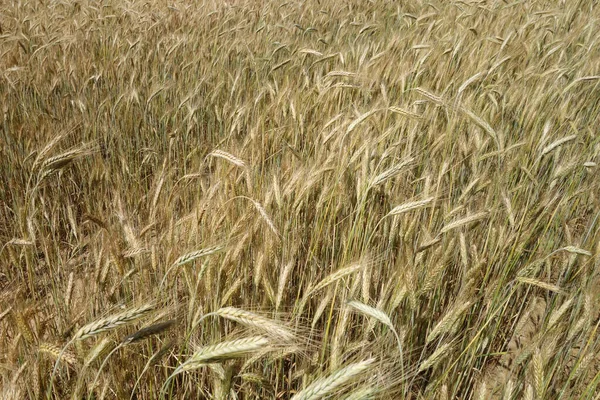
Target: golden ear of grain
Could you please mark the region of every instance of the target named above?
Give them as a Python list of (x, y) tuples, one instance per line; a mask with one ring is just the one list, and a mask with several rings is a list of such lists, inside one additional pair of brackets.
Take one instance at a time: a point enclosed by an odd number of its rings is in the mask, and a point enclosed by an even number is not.
[(269, 228), (275, 235), (278, 239), (280, 237), (279, 233), (274, 224), (272, 220), (269, 216), (264, 208), (260, 203), (256, 201), (251, 199), (251, 200), (255, 207), (258, 211), (261, 216), (266, 223)]
[(356, 76), (356, 74), (352, 72), (337, 70), (333, 70), (335, 71), (331, 71), (324, 76), (329, 77), (352, 77)]
[(289, 274), (291, 273), (295, 266), (295, 261), (291, 261), (286, 264), (281, 273), (278, 284), (275, 304), (276, 306), (276, 310), (278, 310), (280, 305), (283, 298), (284, 292), (288, 278)]
[(209, 247), (202, 249), (197, 250), (183, 255), (173, 262), (173, 266), (178, 267), (184, 265), (193, 261), (199, 258), (214, 254), (222, 250), (224, 246), (212, 246), (214, 247)]
[(463, 304), (459, 304), (449, 311), (436, 325), (431, 331), (428, 335), (426, 339), (426, 343), (428, 344), (438, 337), (441, 334), (449, 331), (461, 315), (473, 305), (473, 302), (468, 301)]
[(461, 111), (487, 133), (488, 133), (495, 142), (499, 150), (503, 150), (503, 145), (497, 132), (490, 126), (488, 122), (487, 122), (477, 115), (470, 110), (464, 107), (460, 107), (460, 111)]
[(324, 54), (316, 50), (305, 48), (307, 49), (302, 49), (297, 52), (300, 54), (310, 54), (315, 56), (322, 57), (323, 55)]
[(346, 304), (363, 314), (368, 316), (374, 318), (390, 328), (394, 329), (392, 322), (388, 316), (382, 311), (357, 301), (350, 301)]
[[(223, 249), (223, 246), (213, 246), (202, 249), (197, 250), (183, 255), (176, 259), (171, 266), (167, 270), (163, 276), (159, 287), (162, 288), (167, 277), (172, 270), (179, 267), (187, 264), (191, 262), (200, 258), (205, 257), (217, 253)], [(203, 268), (204, 271), (204, 265)]]
[(573, 80), (563, 91), (563, 95), (579, 83), (582, 82), (588, 81), (599, 80), (600, 76), (585, 76)]
[(466, 217), (452, 222), (444, 226), (440, 231), (440, 233), (445, 233), (449, 231), (480, 220), (485, 218), (490, 214), (486, 211), (480, 212)]
[(443, 98), (439, 97), (424, 89), (419, 87), (414, 89), (413, 90), (424, 97), (430, 100), (439, 105), (442, 105), (444, 102)]
[(312, 328), (314, 328), (331, 300), (333, 295), (332, 290), (328, 290), (324, 296), (322, 296), (320, 301), (317, 307), (314, 312), (313, 319), (311, 325)]
[(371, 179), (369, 186), (371, 188), (381, 184), (394, 177), (401, 173), (403, 169), (414, 161), (414, 157), (409, 157), (394, 165), (388, 169)]
[(208, 156), (219, 158), (223, 159), (237, 166), (242, 168), (246, 168), (247, 167), (246, 163), (242, 160), (227, 152), (220, 150), (214, 150), (214, 151), (208, 154)]
[(517, 277), (517, 282), (524, 283), (530, 285), (536, 286), (546, 290), (561, 294), (565, 294), (564, 290), (559, 287), (555, 285), (538, 280), (532, 278), (522, 277)]
[(55, 360), (59, 359), (63, 361), (72, 366), (79, 364), (74, 354), (68, 351), (62, 351), (61, 353), (61, 348), (55, 345), (48, 343), (41, 343), (38, 348), (39, 352), (51, 355)]
[(534, 400), (534, 390), (532, 385), (531, 384), (527, 384), (524, 395), (523, 400)]
[(393, 208), (388, 214), (393, 216), (402, 214), (411, 211), (416, 210), (427, 206), (436, 198), (432, 197), (427, 198), (422, 200), (404, 203)]
[(269, 341), (265, 338), (261, 336), (252, 337), (223, 342), (213, 345), (206, 346), (199, 349), (184, 363), (175, 370), (175, 373), (196, 369), (213, 362), (220, 362), (226, 360), (243, 357), (249, 354), (257, 351), (268, 345)]
[(315, 381), (303, 390), (295, 394), (291, 399), (294, 400), (315, 400), (324, 398), (355, 379), (363, 373), (372, 365), (375, 360), (373, 359), (369, 359), (364, 361), (349, 365), (338, 370), (328, 376)]
[(573, 302), (573, 301), (577, 298), (573, 297), (563, 303), (558, 310), (555, 310), (550, 316), (548, 320), (548, 330), (554, 327), (556, 324), (565, 313), (570, 307)]
[(379, 110), (371, 110), (361, 115), (350, 123), (346, 131), (346, 134), (350, 134), (356, 127)]
[(538, 399), (544, 399), (544, 363), (539, 349), (535, 349), (532, 359), (533, 369), (533, 373), (535, 385), (535, 391)]
[(506, 383), (504, 390), (503, 400), (512, 400), (514, 393), (514, 381), (511, 379), (509, 379)]
[(375, 398), (378, 392), (375, 387), (369, 386), (367, 387), (359, 388), (348, 395), (344, 400), (367, 400)]
[(84, 156), (92, 154), (97, 149), (94, 147), (86, 144), (82, 146), (72, 149), (53, 157), (46, 159), (41, 165), (42, 170), (49, 171), (57, 170), (67, 165), (76, 159)]
[(286, 328), (282, 324), (278, 322), (247, 311), (232, 307), (223, 307), (216, 311), (215, 314), (222, 317), (242, 324), (252, 328), (260, 330), (279, 339), (286, 341), (293, 341), (296, 337), (293, 333)]
[(37, 342), (37, 340), (29, 324), (25, 319), (22, 312), (18, 311), (14, 311), (13, 313), (15, 320), (17, 326), (20, 332), (28, 343), (33, 344)]
[(344, 268), (338, 270), (332, 273), (315, 285), (309, 292), (311, 294), (320, 290), (341, 279), (363, 269), (364, 265), (361, 263), (356, 263)]
[(402, 115), (406, 117), (418, 120), (422, 119), (422, 116), (418, 114), (405, 110), (399, 107), (393, 106), (392, 106), (388, 108), (388, 110), (394, 113)]
[(356, 301), (351, 301), (346, 304), (353, 308), (361, 313), (374, 319), (380, 322), (388, 327), (393, 333), (397, 341), (398, 348), (400, 353), (400, 363), (402, 371), (401, 371), (404, 376), (404, 361), (402, 341), (395, 328), (391, 320), (387, 314), (380, 310), (363, 303)]
[(142, 306), (138, 307), (95, 321), (84, 326), (75, 334), (72, 340), (82, 340), (116, 328), (140, 318), (155, 308), (153, 304), (149, 303)]
[[(436, 287), (440, 282), (440, 278), (447, 267), (442, 263), (440, 263), (427, 270), (427, 272), (420, 289), (419, 292), (420, 295), (425, 295)], [(453, 248), (453, 246), (449, 246), (449, 248)]]
[(10, 240), (4, 245), (28, 246), (33, 245), (33, 242), (29, 240), (17, 238), (14, 238)]
[(574, 246), (568, 246), (555, 250), (555, 252), (564, 251), (574, 254), (589, 256), (593, 256), (591, 252), (581, 248)]
[(557, 140), (544, 148), (540, 153), (540, 157), (542, 157), (558, 147), (571, 141), (577, 138), (577, 135), (571, 135)]
[(66, 136), (65, 134), (60, 134), (56, 136), (37, 154), (37, 155), (34, 161), (32, 168), (34, 170), (38, 167), (40, 163), (44, 160), (46, 155), (52, 150), (56, 144)]
[(447, 343), (437, 348), (431, 356), (425, 360), (419, 365), (418, 372), (425, 371), (433, 366), (444, 357), (446, 356), (448, 351), (451, 347), (451, 343)]

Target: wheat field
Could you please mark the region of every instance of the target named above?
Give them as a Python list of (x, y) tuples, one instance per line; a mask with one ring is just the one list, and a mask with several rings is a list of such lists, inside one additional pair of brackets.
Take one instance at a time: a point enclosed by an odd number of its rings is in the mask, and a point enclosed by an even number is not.
[(5, 0), (0, 3), (0, 391), (1, 399), (441, 399), (600, 399), (600, 177), (600, 6), (594, 1), (415, 0), (411, 1), (173, 1)]

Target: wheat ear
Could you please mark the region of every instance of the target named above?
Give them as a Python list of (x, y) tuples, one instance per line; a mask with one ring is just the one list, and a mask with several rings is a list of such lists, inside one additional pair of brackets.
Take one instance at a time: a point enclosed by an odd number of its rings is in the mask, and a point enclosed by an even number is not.
[(175, 268), (182, 266), (195, 260), (206, 256), (214, 254), (222, 250), (224, 246), (214, 246), (201, 249), (197, 250), (183, 255), (176, 259), (173, 263), (165, 273), (158, 288), (162, 289), (164, 283), (166, 279), (168, 274)]
[(261, 336), (252, 337), (223, 342), (213, 345), (206, 346), (199, 349), (185, 362), (177, 367), (173, 373), (166, 380), (161, 389), (161, 398), (164, 398), (164, 393), (168, 384), (173, 377), (180, 373), (197, 369), (214, 362), (243, 357), (264, 347), (270, 342), (267, 339)]
[(64, 346), (56, 360), (51, 376), (48, 394), (50, 394), (53, 386), (53, 380), (57, 370), (60, 361), (63, 354), (69, 345), (78, 340), (82, 340), (113, 329), (128, 323), (141, 317), (155, 308), (153, 304), (149, 303), (139, 307), (133, 308), (124, 312), (113, 315), (88, 324), (79, 329), (69, 342)]
[(374, 361), (374, 359), (369, 359), (361, 362), (349, 365), (336, 371), (327, 377), (319, 379), (309, 385), (309, 386), (292, 397), (292, 400), (315, 400), (323, 398), (340, 388), (365, 371)]
[(224, 307), (218, 310), (217, 310), (215, 314), (223, 318), (238, 322), (244, 325), (261, 330), (280, 339), (287, 341), (291, 341), (295, 339), (295, 335), (284, 327), (279, 323), (275, 321), (250, 312), (232, 307)]
[(99, 377), (101, 372), (111, 356), (114, 353), (121, 348), (129, 344), (143, 339), (148, 337), (162, 332), (169, 328), (175, 324), (175, 320), (172, 320), (164, 322), (155, 324), (150, 326), (146, 328), (141, 329), (132, 334), (125, 337), (105, 358), (103, 362), (100, 366), (97, 372), (91, 388), (94, 388), (97, 381)]
[(398, 215), (428, 206), (436, 197), (429, 197), (422, 200), (404, 203), (395, 207), (389, 211), (388, 216), (393, 216)]
[(72, 341), (77, 340), (82, 340), (116, 328), (138, 319), (155, 308), (153, 304), (149, 303), (142, 306), (131, 309), (93, 322), (86, 325), (79, 329), (72, 339)]
[(390, 318), (384, 312), (380, 310), (365, 304), (358, 301), (351, 301), (346, 304), (361, 313), (377, 320), (388, 327), (393, 333), (397, 341), (398, 347), (400, 354), (400, 359), (401, 373), (404, 377), (404, 364), (403, 349), (401, 340)]

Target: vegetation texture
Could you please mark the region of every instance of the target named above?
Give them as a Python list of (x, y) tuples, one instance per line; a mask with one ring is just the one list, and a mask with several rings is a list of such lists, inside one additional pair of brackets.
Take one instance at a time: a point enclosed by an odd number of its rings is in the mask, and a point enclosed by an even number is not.
[(600, 398), (600, 178), (600, 6), (593, 0), (553, 1), (452, 0), (370, 1), (126, 1), (0, 0), (0, 398), (5, 399), (571, 399)]

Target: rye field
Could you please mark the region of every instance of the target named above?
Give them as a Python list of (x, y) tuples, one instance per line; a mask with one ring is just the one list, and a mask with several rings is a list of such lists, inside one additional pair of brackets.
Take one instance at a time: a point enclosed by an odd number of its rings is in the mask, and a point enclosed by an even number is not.
[(0, 399), (37, 399), (276, 399), (524, 400), (600, 399), (600, 4), (591, 0), (271, 1), (1, 0), (0, 11)]

